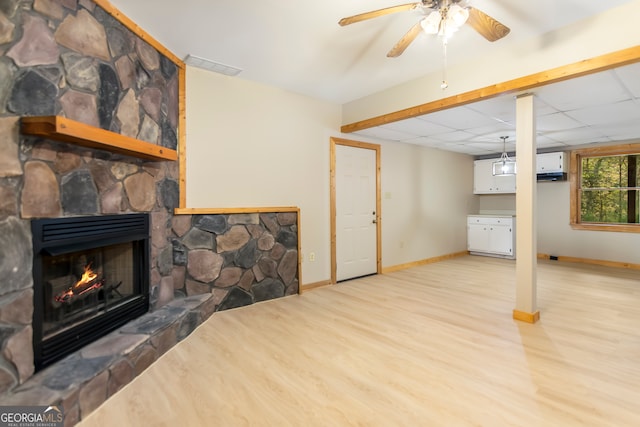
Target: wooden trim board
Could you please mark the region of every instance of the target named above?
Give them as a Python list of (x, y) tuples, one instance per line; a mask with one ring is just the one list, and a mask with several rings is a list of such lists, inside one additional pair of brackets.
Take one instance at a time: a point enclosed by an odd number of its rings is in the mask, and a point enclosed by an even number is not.
[[(640, 264), (631, 263), (614, 261), (592, 259), (575, 257), (565, 256), (554, 256), (558, 259), (553, 260), (564, 262), (578, 263), (602, 266), (616, 268), (620, 268), (636, 270), (640, 270)], [(551, 259), (551, 255), (548, 254), (538, 253), (537, 256), (538, 259)]]
[(133, 21), (125, 15), (107, 0), (93, 0), (94, 3), (103, 9), (136, 35), (153, 47), (160, 53), (168, 58), (177, 65), (177, 66), (182, 69), (186, 68), (184, 62), (159, 42), (140, 27)]
[(234, 208), (177, 208), (174, 210), (174, 214), (179, 215), (196, 215), (219, 214), (230, 214), (253, 213), (262, 213), (285, 212), (299, 212), (299, 208), (294, 206), (289, 206), (285, 207), (256, 207)]
[(36, 117), (21, 117), (21, 130), (22, 134), (41, 136), (55, 140), (92, 148), (99, 149), (154, 161), (170, 161), (178, 159), (177, 151), (161, 146), (95, 127), (60, 116), (40, 116)]
[(443, 261), (449, 259), (467, 255), (469, 254), (468, 250), (459, 252), (443, 255), (412, 262), (382, 268), (382, 273), (384, 274), (406, 269), (420, 266)]
[(640, 45), (613, 52), (574, 63), (488, 86), (438, 100), (375, 117), (344, 125), (340, 128), (342, 133), (348, 133), (423, 115), (496, 97), (501, 95), (530, 89), (630, 64), (640, 62)]
[(640, 153), (640, 143), (628, 143), (609, 146), (592, 147), (574, 150), (570, 152), (569, 178), (570, 188), (570, 225), (573, 230), (583, 230), (615, 232), (640, 233), (640, 224), (626, 223), (604, 223), (582, 222), (580, 216), (581, 196), (581, 189), (582, 159), (592, 157), (609, 156), (626, 155)]
[(187, 191), (186, 182), (186, 156), (187, 152), (186, 147), (186, 73), (184, 66), (178, 70), (178, 106), (179, 110), (178, 121), (178, 148), (179, 160), (179, 208), (187, 208), (186, 189)]
[(298, 293), (302, 293), (310, 291), (316, 289), (327, 286), (331, 286), (335, 284), (328, 280), (318, 282), (312, 283), (305, 285), (301, 285), (300, 288), (300, 292)]
[(540, 320), (540, 312), (538, 311), (531, 313), (519, 311), (514, 309), (513, 312), (513, 319), (516, 320), (525, 322), (534, 324)]

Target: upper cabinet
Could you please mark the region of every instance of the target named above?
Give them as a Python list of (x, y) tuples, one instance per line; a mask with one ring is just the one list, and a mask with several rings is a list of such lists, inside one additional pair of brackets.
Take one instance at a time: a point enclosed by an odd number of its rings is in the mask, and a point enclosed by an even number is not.
[(567, 157), (564, 152), (554, 152), (550, 153), (544, 153), (536, 155), (536, 161), (537, 165), (536, 170), (537, 174), (556, 173), (563, 173), (567, 172), (567, 163), (566, 161)]
[[(492, 167), (493, 163), (499, 158), (491, 159), (476, 160), (474, 163), (474, 194), (516, 193), (516, 175), (500, 176), (494, 176)], [(565, 180), (568, 167), (568, 156), (563, 152), (547, 153), (537, 154), (536, 159), (536, 173), (538, 181), (549, 180)]]
[(483, 160), (476, 160), (474, 163), (474, 194), (486, 194), (509, 193), (515, 193), (516, 189), (516, 179), (515, 175), (503, 176), (493, 176), (493, 164), (497, 159), (485, 159)]

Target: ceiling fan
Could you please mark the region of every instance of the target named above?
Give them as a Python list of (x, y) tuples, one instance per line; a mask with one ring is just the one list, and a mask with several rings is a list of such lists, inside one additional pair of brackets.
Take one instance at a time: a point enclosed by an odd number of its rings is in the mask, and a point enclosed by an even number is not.
[(445, 40), (460, 27), (466, 23), (468, 24), (487, 40), (492, 42), (503, 38), (510, 32), (509, 28), (483, 12), (466, 4), (467, 0), (423, 0), (419, 2), (404, 4), (372, 11), (344, 18), (339, 21), (339, 25), (344, 26), (358, 22), (398, 12), (410, 10), (421, 10), (425, 16), (406, 33), (387, 54), (388, 57), (399, 57), (422, 30), (430, 34), (440, 34)]

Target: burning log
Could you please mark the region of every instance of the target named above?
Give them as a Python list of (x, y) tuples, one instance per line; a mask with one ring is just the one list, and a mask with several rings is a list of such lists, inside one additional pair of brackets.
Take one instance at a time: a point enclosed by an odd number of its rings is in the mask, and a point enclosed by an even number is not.
[(97, 291), (103, 287), (104, 281), (99, 275), (91, 270), (91, 264), (84, 267), (84, 272), (80, 280), (62, 292), (55, 295), (54, 300), (59, 303), (65, 303), (70, 304), (77, 299), (81, 297), (83, 298)]

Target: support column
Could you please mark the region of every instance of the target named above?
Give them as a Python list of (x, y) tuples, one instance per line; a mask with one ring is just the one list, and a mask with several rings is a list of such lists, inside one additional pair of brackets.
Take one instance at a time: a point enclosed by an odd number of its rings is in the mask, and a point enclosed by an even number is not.
[(539, 320), (539, 313), (536, 300), (537, 272), (537, 211), (536, 204), (537, 200), (536, 189), (536, 126), (535, 121), (534, 98), (533, 94), (526, 94), (516, 97), (516, 157), (517, 167), (516, 184), (517, 188), (516, 193), (516, 304), (513, 314), (513, 319), (533, 323)]

